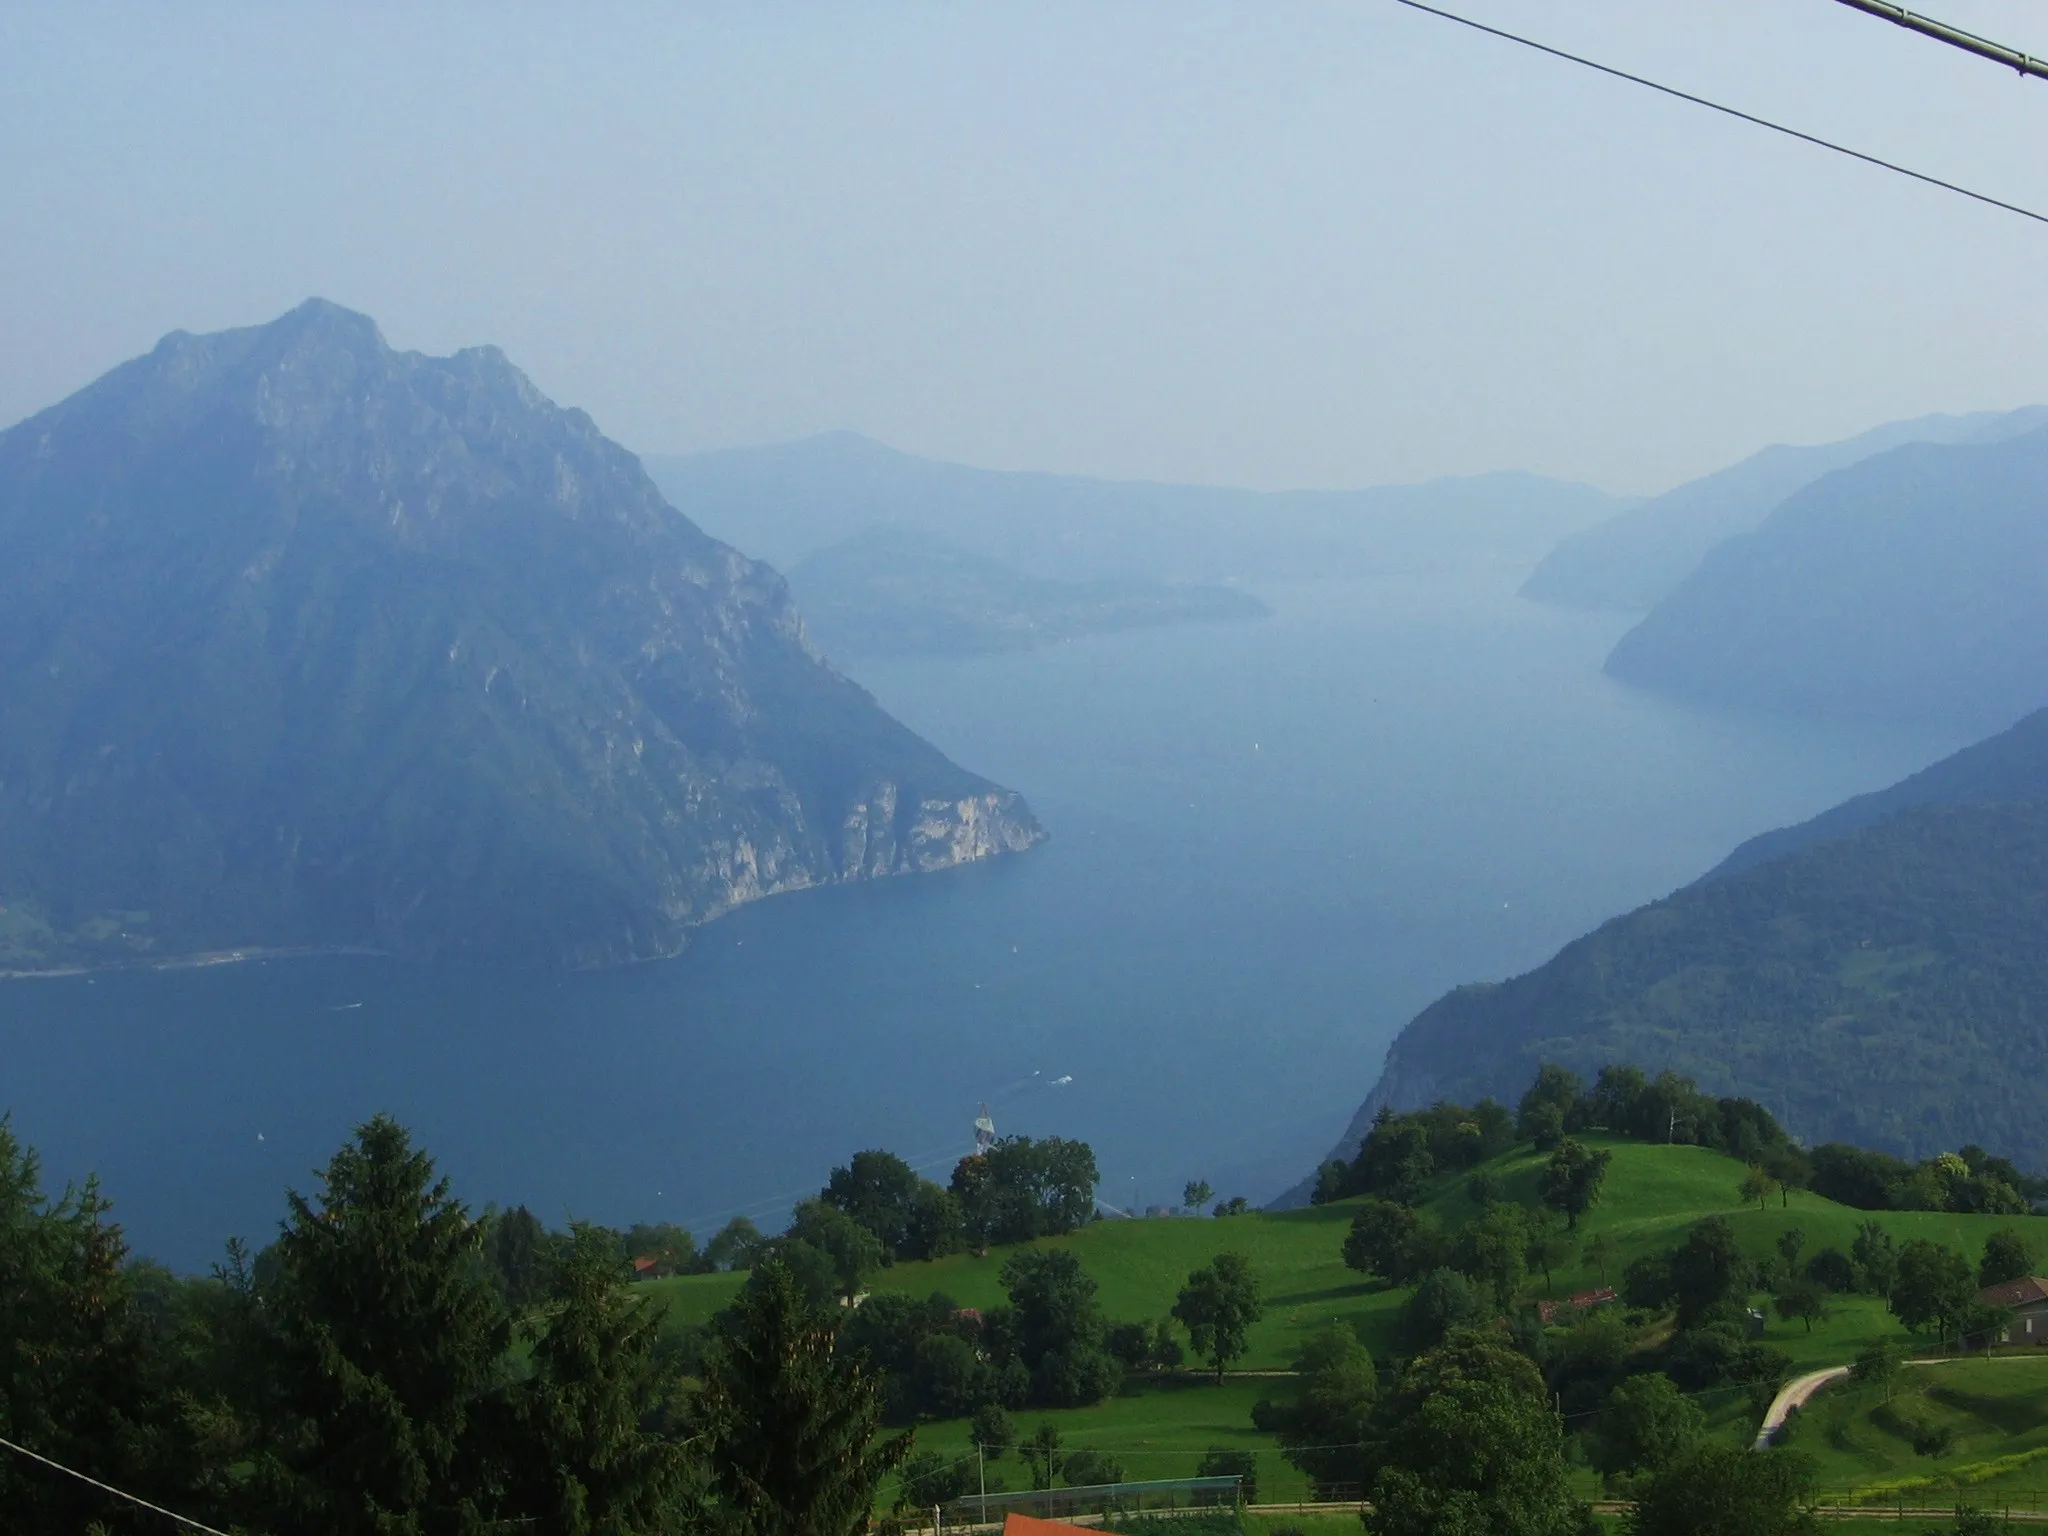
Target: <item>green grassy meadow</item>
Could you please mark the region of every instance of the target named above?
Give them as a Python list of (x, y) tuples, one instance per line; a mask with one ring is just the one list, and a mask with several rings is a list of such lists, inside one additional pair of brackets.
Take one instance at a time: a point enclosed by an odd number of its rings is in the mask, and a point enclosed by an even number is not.
[[(1351, 1326), (1377, 1358), (1394, 1355), (1398, 1309), (1408, 1296), (1346, 1269), (1339, 1255), (1355, 1201), (1304, 1210), (1228, 1217), (1099, 1221), (1046, 1245), (1070, 1249), (1097, 1283), (1104, 1312), (1113, 1321), (1163, 1318), (1189, 1273), (1227, 1250), (1249, 1255), (1262, 1279), (1267, 1309), (1236, 1372), (1287, 1370), (1308, 1333), (1335, 1320)], [(1528, 1295), (1563, 1295), (1618, 1280), (1629, 1260), (1674, 1246), (1693, 1222), (1709, 1214), (1727, 1217), (1750, 1254), (1768, 1254), (1787, 1227), (1805, 1232), (1804, 1256), (1833, 1245), (1847, 1253), (1862, 1222), (1876, 1218), (1900, 1241), (1921, 1236), (1949, 1244), (1975, 1263), (1987, 1235), (2005, 1224), (2032, 1231), (2038, 1249), (2048, 1255), (2048, 1218), (1859, 1211), (1798, 1191), (1762, 1210), (1736, 1204), (1743, 1164), (1707, 1149), (1586, 1137), (1614, 1155), (1600, 1201), (1572, 1235), (1575, 1258), (1551, 1277), (1531, 1276)], [(1054, 1421), (1069, 1444), (1113, 1451), (1132, 1478), (1190, 1475), (1206, 1447), (1223, 1445), (1260, 1451), (1261, 1499), (1299, 1497), (1300, 1477), (1248, 1418), (1258, 1397), (1286, 1392), (1286, 1380), (1235, 1375), (1221, 1388), (1188, 1375), (1134, 1377), (1121, 1395), (1090, 1409), (1018, 1412), (1020, 1431)], [(2048, 1350), (2038, 1366), (2000, 1359), (1982, 1367), (1999, 1391), (1959, 1435), (1951, 1466), (2048, 1445)], [(1769, 1316), (1764, 1340), (1790, 1353), (1797, 1371), (1846, 1363), (1874, 1337), (1910, 1339), (1877, 1297), (1834, 1297), (1832, 1315), (1812, 1329)], [(1931, 1463), (1910, 1451), (1898, 1462), (1884, 1440), (1852, 1425), (1836, 1448), (1820, 1421), (1848, 1398), (1821, 1394), (1796, 1443), (1822, 1460), (1822, 1483), (1835, 1487), (1927, 1473)], [(947, 1294), (962, 1306), (989, 1307), (1004, 1300), (998, 1275), (1010, 1249), (978, 1257), (964, 1254), (884, 1269), (870, 1289)], [(720, 1274), (646, 1282), (639, 1291), (666, 1304), (670, 1327), (704, 1321), (729, 1301), (745, 1276)], [(1439, 1179), (1423, 1206), (1437, 1224), (1454, 1229), (1477, 1214), (1466, 1192), (1470, 1172)], [(1702, 1398), (1716, 1432), (1746, 1443), (1756, 1423), (1744, 1393), (1724, 1390)], [(1536, 1176), (1547, 1156), (1523, 1146), (1492, 1162), (1514, 1200), (1534, 1205)], [(919, 1424), (918, 1448), (970, 1452), (965, 1421)], [(1973, 1363), (1907, 1372), (1915, 1391), (1975, 1380)], [(1605, 1276), (1575, 1256), (1598, 1233), (1613, 1240)], [(2048, 1459), (2014, 1474), (2048, 1489)], [(1933, 1401), (1929, 1410), (1964, 1420), (1976, 1410)], [(1000, 1474), (1013, 1488), (1023, 1481), (1013, 1461)]]
[(2015, 1507), (2048, 1506), (2048, 1350), (1908, 1368), (1887, 1400), (1879, 1389), (1846, 1381), (1829, 1384), (1797, 1415), (1785, 1443), (1814, 1459), (1819, 1485), (1830, 1490), (1864, 1490), (1866, 1496), (1881, 1496), (1887, 1489), (1902, 1493), (1955, 1491), (1970, 1499), (2013, 1498)]

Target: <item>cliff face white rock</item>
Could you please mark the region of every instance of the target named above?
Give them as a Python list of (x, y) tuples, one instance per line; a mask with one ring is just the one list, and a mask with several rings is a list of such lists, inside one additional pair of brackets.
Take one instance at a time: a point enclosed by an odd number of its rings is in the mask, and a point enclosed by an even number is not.
[(494, 348), (438, 359), (391, 351), (366, 318), (314, 300), (268, 326), (201, 337), (179, 334), (0, 439), (0, 970), (248, 947), (365, 946), (411, 954), (586, 966), (674, 953), (691, 926), (778, 891), (934, 869), (1028, 847), (1044, 834), (1018, 797), (950, 763), (819, 658), (776, 572), (701, 533), (583, 413), (553, 406)]

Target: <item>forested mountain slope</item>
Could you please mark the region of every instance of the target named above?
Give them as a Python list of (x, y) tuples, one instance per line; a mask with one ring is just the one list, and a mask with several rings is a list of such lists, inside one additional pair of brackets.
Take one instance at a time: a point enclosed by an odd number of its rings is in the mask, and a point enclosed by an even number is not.
[(1463, 986), (1438, 1000), (1403, 1029), (1354, 1131), (1383, 1103), (1399, 1108), (1512, 1093), (1545, 1060), (1588, 1073), (1607, 1061), (1684, 1072), (1709, 1092), (1754, 1097), (1809, 1142), (1833, 1139), (1914, 1156), (1973, 1142), (2004, 1147), (2026, 1167), (2048, 1166), (2048, 1082), (2031, 1068), (2048, 1043), (2048, 802), (1921, 805), (1877, 824), (1694, 885), (1601, 926), (1534, 971), (1502, 983)]
[(1972, 745), (1888, 788), (1853, 798), (1801, 824), (1768, 832), (1746, 841), (1705, 878), (1712, 879), (1732, 874), (1797, 850), (1878, 823), (1907, 810), (1923, 805), (2035, 801), (2048, 801), (2048, 710), (2039, 710), (1986, 741)]
[(1994, 731), (2048, 702), (2048, 429), (1989, 445), (1902, 447), (1825, 476), (1784, 502), (1755, 532), (1725, 543), (1614, 647), (1606, 670), (1617, 679), (1720, 707), (1854, 718), (1975, 733)]
[(2034, 406), (2011, 412), (1930, 416), (1884, 425), (1843, 441), (1813, 446), (1771, 445), (1730, 467), (1683, 484), (1566, 539), (1545, 557), (1522, 588), (1522, 595), (1538, 601), (1595, 609), (1647, 610), (1677, 587), (1712, 549), (1730, 537), (1751, 531), (1785, 498), (1827, 473), (1907, 443), (1994, 442), (2048, 424), (2048, 407)]
[(266, 326), (199, 337), (181, 333), (0, 438), (0, 970), (261, 946), (367, 946), (415, 955), (589, 965), (673, 953), (688, 928), (739, 902), (781, 890), (946, 865), (1028, 845), (1042, 834), (1017, 797), (953, 765), (817, 657), (777, 574), (705, 535), (666, 504), (633, 456), (542, 395), (493, 347), (437, 359), (390, 350), (367, 318), (315, 300)]

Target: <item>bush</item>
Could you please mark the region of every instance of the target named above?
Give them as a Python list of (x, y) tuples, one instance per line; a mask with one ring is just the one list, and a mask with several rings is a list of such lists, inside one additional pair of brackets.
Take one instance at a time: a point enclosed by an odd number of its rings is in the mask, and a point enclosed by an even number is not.
[[(1195, 1475), (1199, 1477), (1237, 1476), (1241, 1479), (1240, 1490), (1242, 1501), (1246, 1504), (1256, 1503), (1257, 1490), (1257, 1457), (1251, 1450), (1211, 1446), (1198, 1464)], [(1280, 1536), (1277, 1531), (1270, 1536)]]
[(1857, 1289), (1858, 1275), (1853, 1261), (1836, 1247), (1825, 1247), (1814, 1254), (1807, 1262), (1803, 1270), (1804, 1277), (1831, 1293), (1838, 1294), (1850, 1293)]
[(1016, 1442), (1015, 1424), (1010, 1414), (999, 1402), (988, 1402), (977, 1409), (970, 1420), (970, 1440), (981, 1447), (984, 1455), (989, 1459), (1000, 1459)]
[(920, 1452), (911, 1456), (902, 1468), (896, 1505), (897, 1511), (926, 1510), (980, 1490), (979, 1468), (973, 1458), (949, 1458), (935, 1452)]
[(1092, 1486), (1118, 1483), (1124, 1480), (1125, 1474), (1121, 1463), (1108, 1453), (1096, 1449), (1082, 1448), (1068, 1452), (1062, 1473), (1068, 1486)]
[(1401, 1310), (1402, 1339), (1410, 1350), (1418, 1353), (1442, 1342), (1451, 1331), (1483, 1321), (1487, 1314), (1487, 1306), (1470, 1280), (1456, 1270), (1441, 1268), (1428, 1274)]
[(1888, 1401), (1879, 1404), (1870, 1414), (1871, 1422), (1887, 1433), (1907, 1442), (1917, 1454), (1932, 1457), (1943, 1455), (1953, 1448), (1956, 1433), (1950, 1425), (1932, 1423), (1914, 1413), (1900, 1401)]

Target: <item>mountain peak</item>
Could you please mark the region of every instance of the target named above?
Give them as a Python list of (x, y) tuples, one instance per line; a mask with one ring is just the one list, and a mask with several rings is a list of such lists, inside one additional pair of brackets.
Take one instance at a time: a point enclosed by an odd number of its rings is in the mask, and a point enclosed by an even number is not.
[(1017, 797), (955, 766), (812, 652), (780, 577), (706, 535), (663, 501), (636, 458), (542, 394), (494, 347), (439, 358), (389, 349), (369, 317), (314, 299), (264, 326), (176, 337), (0, 436), (0, 823), (0, 908), (27, 916), (0, 935), (0, 969), (258, 947), (363, 946), (409, 954), (585, 965), (674, 953), (689, 927), (773, 892), (934, 868), (1025, 847), (1043, 835)]
[(277, 319), (260, 328), (282, 336), (313, 339), (363, 354), (379, 354), (390, 350), (374, 320), (369, 316), (314, 295)]

